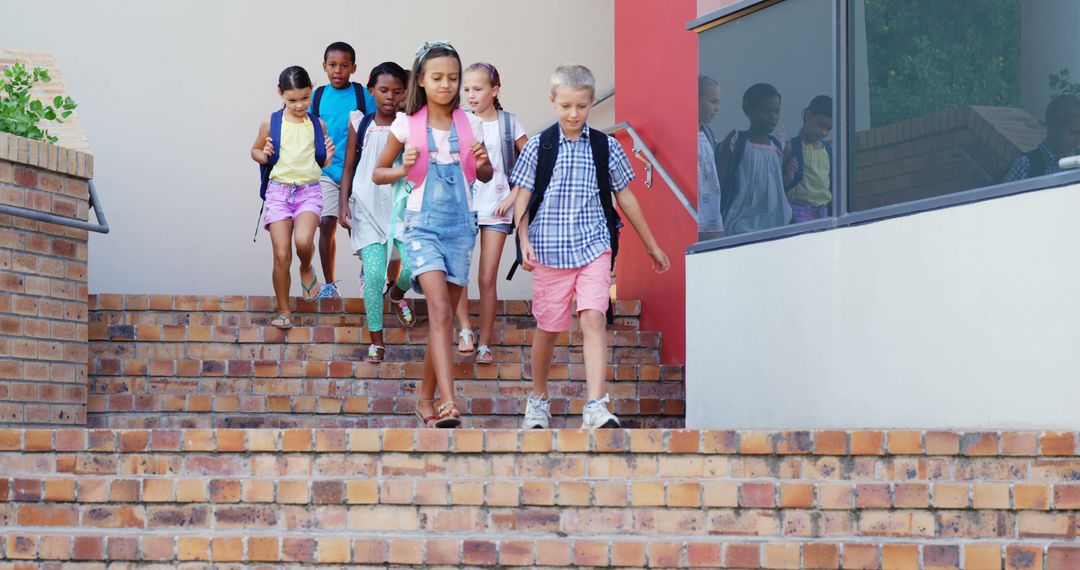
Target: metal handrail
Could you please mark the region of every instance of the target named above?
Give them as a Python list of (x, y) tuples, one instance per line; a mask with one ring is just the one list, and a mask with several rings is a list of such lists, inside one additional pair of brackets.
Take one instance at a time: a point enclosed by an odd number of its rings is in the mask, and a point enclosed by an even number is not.
[(88, 180), (90, 208), (94, 210), (97, 220), (97, 224), (70, 218), (9, 205), (0, 205), (0, 214), (15, 216), (47, 223), (105, 234), (109, 233), (110, 230), (93, 182)]
[(698, 218), (696, 210), (679, 187), (642, 139), (632, 125), (624, 121), (607, 128), (604, 132), (610, 135), (620, 131), (626, 131), (630, 136), (634, 144), (632, 151), (639, 159), (646, 163), (646, 187), (652, 187), (652, 169), (655, 168), (671, 191), (684, 207), (695, 222)]

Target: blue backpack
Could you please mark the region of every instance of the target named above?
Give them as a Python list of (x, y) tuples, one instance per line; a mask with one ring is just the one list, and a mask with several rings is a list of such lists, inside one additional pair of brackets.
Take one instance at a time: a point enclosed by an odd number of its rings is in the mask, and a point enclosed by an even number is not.
[[(283, 109), (272, 113), (270, 120), (270, 135), (275, 152), (268, 157), (267, 164), (260, 164), (260, 198), (265, 201), (265, 195), (271, 172), (281, 153), (281, 134), (283, 115)], [(308, 116), (313, 125), (315, 142), (314, 146), (315, 152), (315, 160), (321, 168), (326, 159), (327, 153), (324, 132), (319, 117), (309, 111)]]

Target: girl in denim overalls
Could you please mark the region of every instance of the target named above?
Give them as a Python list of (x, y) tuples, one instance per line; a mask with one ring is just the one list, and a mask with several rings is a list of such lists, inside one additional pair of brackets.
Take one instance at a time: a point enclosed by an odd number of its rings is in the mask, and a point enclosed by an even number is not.
[[(375, 184), (390, 184), (405, 176), (412, 188), (407, 202), (403, 253), (412, 268), (413, 288), (426, 296), (429, 315), (429, 337), (416, 413), (426, 427), (452, 428), (461, 425), (460, 414), (453, 400), (453, 380), (454, 368), (451, 350), (452, 312), (468, 282), (468, 275), (477, 229), (477, 216), (472, 204), (471, 185), (475, 179), (485, 182), (491, 179), (492, 170), (483, 145), (482, 120), (459, 109), (462, 66), (457, 52), (447, 42), (428, 42), (421, 47), (412, 68), (412, 78), (406, 94), (406, 113), (399, 114), (390, 128), (391, 133), (377, 163), (373, 176)], [(393, 166), (394, 160), (403, 150), (401, 166)], [(442, 402), (436, 405), (436, 388)]]

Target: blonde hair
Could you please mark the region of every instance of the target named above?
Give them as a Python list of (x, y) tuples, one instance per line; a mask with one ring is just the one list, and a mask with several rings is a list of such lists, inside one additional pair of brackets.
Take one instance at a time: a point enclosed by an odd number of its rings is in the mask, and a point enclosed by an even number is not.
[(593, 73), (586, 67), (582, 65), (572, 64), (565, 64), (556, 68), (551, 77), (551, 93), (554, 97), (558, 88), (583, 89), (588, 90), (591, 98), (595, 98), (595, 79)]

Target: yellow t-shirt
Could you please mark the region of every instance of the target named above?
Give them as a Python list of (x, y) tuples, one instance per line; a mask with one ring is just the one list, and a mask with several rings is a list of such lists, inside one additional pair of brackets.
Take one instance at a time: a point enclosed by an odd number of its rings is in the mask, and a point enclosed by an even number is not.
[(813, 145), (803, 144), (803, 176), (799, 184), (787, 191), (788, 200), (814, 206), (819, 206), (831, 203), (832, 195), (830, 184), (830, 164), (828, 154), (823, 144)]
[(288, 184), (305, 184), (319, 179), (321, 174), (321, 166), (316, 163), (314, 142), (314, 128), (309, 118), (305, 118), (303, 123), (294, 123), (283, 119), (281, 130), (281, 141), (273, 141), (276, 151), (280, 153), (278, 160), (271, 171), (270, 178), (277, 181)]

